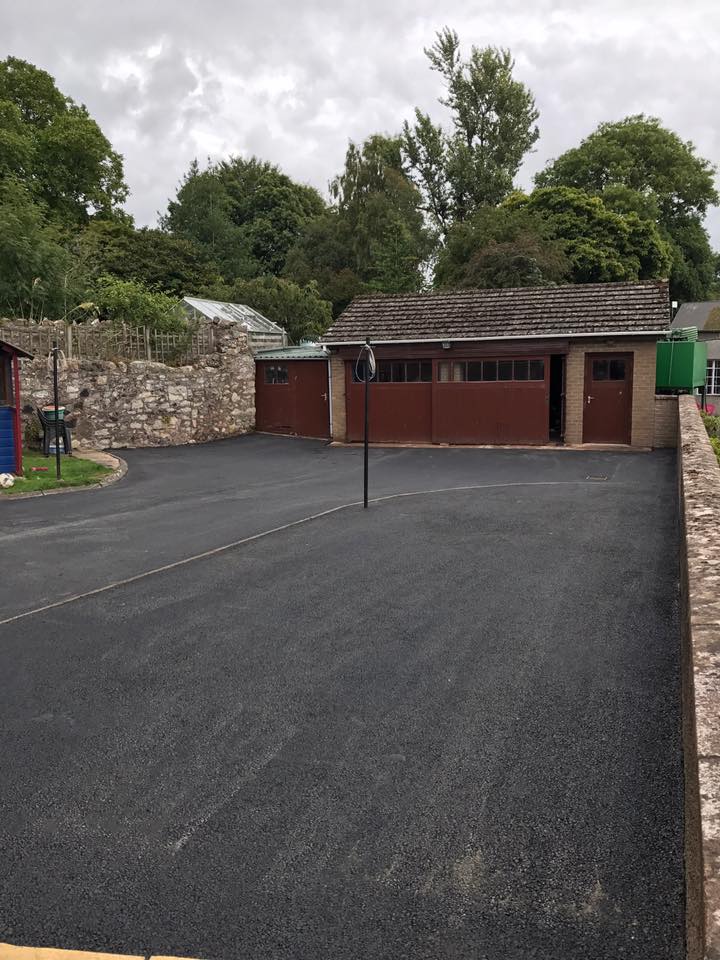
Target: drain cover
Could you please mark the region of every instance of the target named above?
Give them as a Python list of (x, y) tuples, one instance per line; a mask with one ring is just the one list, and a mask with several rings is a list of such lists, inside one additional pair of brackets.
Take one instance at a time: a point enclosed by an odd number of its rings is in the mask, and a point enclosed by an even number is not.
[(607, 481), (608, 477), (606, 476), (586, 476), (586, 480), (589, 481)]

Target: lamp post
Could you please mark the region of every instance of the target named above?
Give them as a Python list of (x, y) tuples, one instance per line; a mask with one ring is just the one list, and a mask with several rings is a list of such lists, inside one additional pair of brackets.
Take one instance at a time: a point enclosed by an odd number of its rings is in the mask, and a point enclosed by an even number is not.
[(374, 353), (368, 339), (360, 352), (365, 354), (364, 375), (364, 472), (363, 503), (364, 509), (368, 509), (369, 460), (369, 388), (370, 380), (374, 378), (376, 370), (376, 363)]
[(52, 351), (53, 385), (55, 421), (55, 447), (56, 469), (56, 479), (61, 480), (60, 430), (59, 425), (59, 401), (58, 378), (58, 347), (57, 340), (54, 340)]

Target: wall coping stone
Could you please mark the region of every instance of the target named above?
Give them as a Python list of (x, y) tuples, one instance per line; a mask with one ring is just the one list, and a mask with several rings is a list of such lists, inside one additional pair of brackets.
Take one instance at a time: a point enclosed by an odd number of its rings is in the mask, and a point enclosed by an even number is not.
[(679, 396), (679, 485), (683, 546), (681, 550), (683, 615), (683, 730), (685, 765), (686, 931), (688, 960), (720, 960), (720, 720), (720, 546), (714, 526), (720, 489), (720, 469), (693, 396)]

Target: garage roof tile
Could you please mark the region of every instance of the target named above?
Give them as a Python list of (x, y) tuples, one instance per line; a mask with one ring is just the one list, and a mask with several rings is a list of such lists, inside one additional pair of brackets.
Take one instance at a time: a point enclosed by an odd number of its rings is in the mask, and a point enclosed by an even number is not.
[(495, 289), (478, 289), (395, 295), (376, 294), (356, 298), (336, 320), (321, 339), (329, 344), (391, 341), (437, 341), (459, 339), (521, 338), (527, 336), (557, 337), (600, 334), (635, 333), (641, 334), (667, 330), (670, 322), (668, 282), (664, 279), (651, 281)]

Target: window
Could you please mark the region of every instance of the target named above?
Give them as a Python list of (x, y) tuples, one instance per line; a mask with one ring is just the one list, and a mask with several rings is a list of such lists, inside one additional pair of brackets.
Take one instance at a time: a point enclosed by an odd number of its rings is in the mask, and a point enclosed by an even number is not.
[[(381, 383), (429, 383), (432, 379), (432, 361), (427, 360), (419, 361), (384, 361), (377, 362), (376, 380)], [(353, 363), (353, 383), (363, 383), (365, 375), (365, 361), (360, 361), (357, 365)]]
[(438, 363), (438, 382), (473, 382), (544, 381), (545, 374), (544, 360), (479, 360), (475, 361), (442, 361)]
[(720, 360), (709, 360), (707, 364), (707, 371), (706, 386), (708, 394), (716, 395), (720, 395)]
[(625, 381), (625, 373), (626, 363), (624, 358), (605, 358), (592, 360), (592, 377), (593, 381), (605, 381), (607, 380), (620, 381)]
[(265, 365), (265, 384), (288, 384), (288, 368), (285, 366), (275, 366)]

